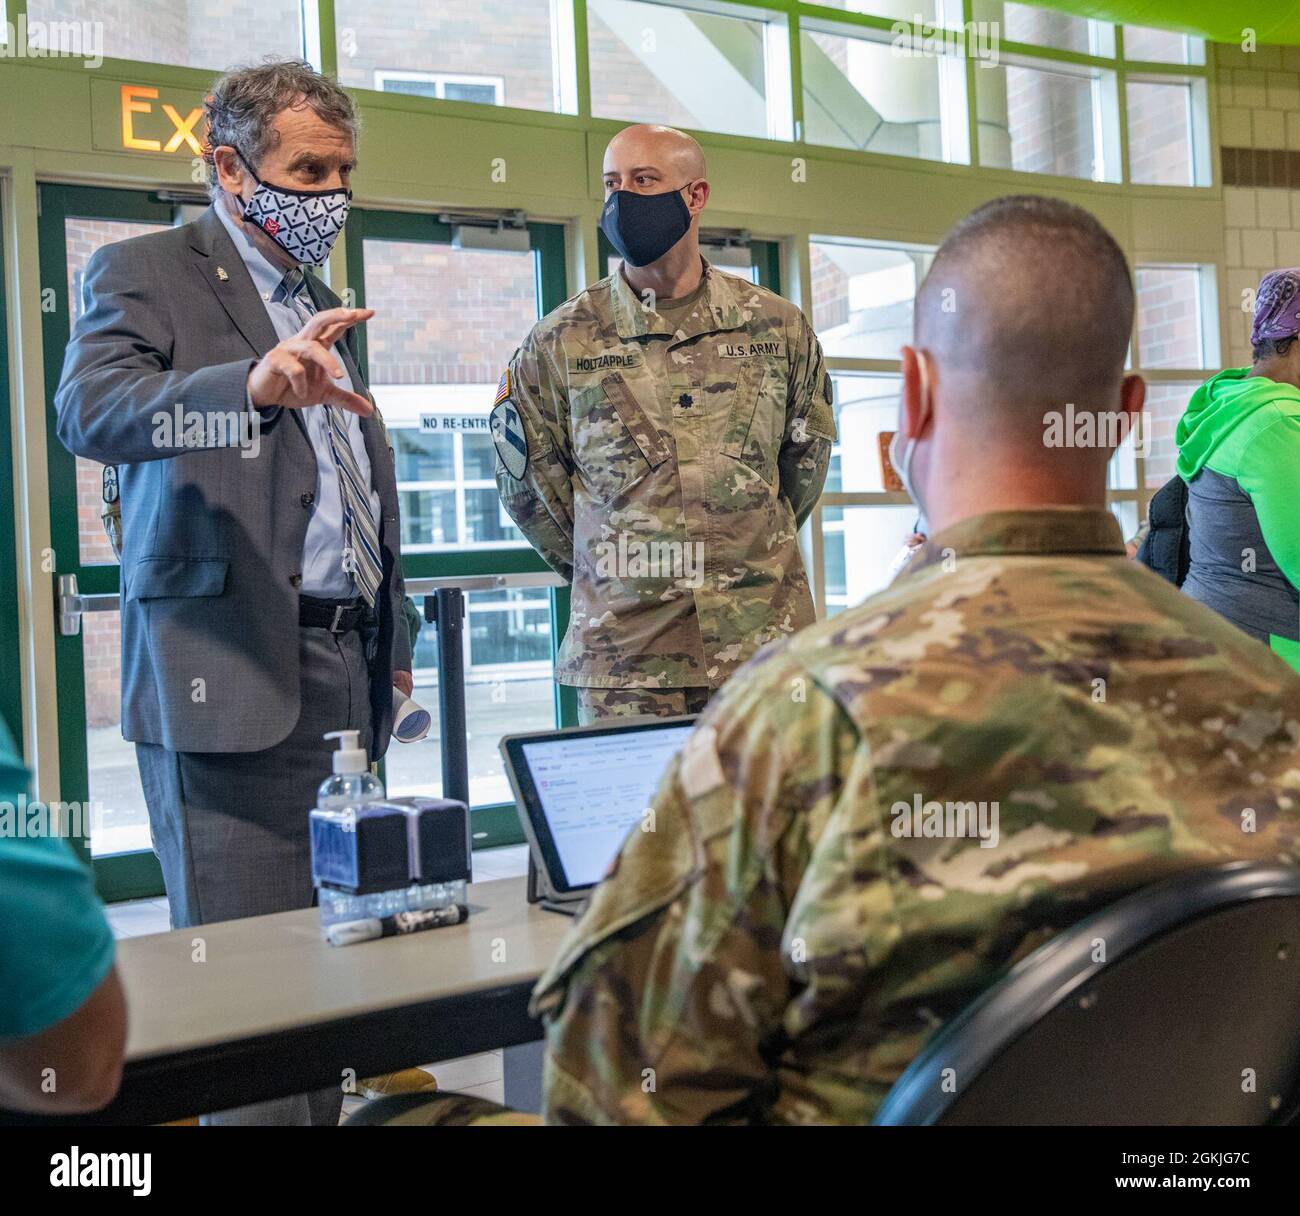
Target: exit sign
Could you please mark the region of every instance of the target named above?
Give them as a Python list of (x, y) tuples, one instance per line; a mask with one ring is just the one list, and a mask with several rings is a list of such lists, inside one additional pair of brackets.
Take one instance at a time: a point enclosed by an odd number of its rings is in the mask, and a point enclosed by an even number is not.
[(92, 80), (93, 141), (96, 147), (105, 150), (126, 151), (191, 159), (202, 154), (202, 99), (186, 90), (164, 86)]

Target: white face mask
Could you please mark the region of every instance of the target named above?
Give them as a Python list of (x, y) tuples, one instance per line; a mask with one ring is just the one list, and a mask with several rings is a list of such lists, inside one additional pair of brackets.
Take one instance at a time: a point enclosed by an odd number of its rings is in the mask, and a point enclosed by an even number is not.
[[(890, 460), (909, 497), (917, 507), (919, 514), (916, 530), (922, 534), (928, 534), (928, 522), (923, 504), (911, 476), (911, 468), (918, 441), (915, 437), (907, 439), (900, 444), (904, 437), (901, 416), (900, 423), (891, 441), (889, 453)], [(921, 382), (920, 388), (923, 404), (929, 398), (929, 377), (928, 356), (918, 351), (917, 356)]]
[(347, 219), (352, 195), (349, 189), (341, 188), (319, 191), (291, 190), (262, 181), (245, 159), (244, 163), (257, 185), (254, 195), (244, 204), (242, 218), (258, 226), (297, 262), (320, 267), (327, 261), (332, 248)]

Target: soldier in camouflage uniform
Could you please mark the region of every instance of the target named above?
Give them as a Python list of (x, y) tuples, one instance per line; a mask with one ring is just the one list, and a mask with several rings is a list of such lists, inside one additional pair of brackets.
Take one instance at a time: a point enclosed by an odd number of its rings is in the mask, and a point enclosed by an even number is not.
[[(831, 383), (818, 341), (800, 310), (772, 292), (711, 266), (699, 254), (698, 215), (708, 194), (697, 143), (665, 128), (634, 127), (614, 138), (606, 155), (607, 231), (635, 257), (637, 240), (655, 220), (627, 212), (626, 201), (676, 204), (686, 232), (646, 267), (630, 264), (569, 300), (536, 326), (509, 362), (492, 415), (499, 489), (506, 509), (541, 556), (573, 585), (570, 621), (555, 668), (558, 682), (578, 686), (581, 717), (694, 712), (757, 648), (813, 622), (814, 608), (795, 535), (822, 493), (835, 433)], [(642, 283), (687, 283), (684, 296), (670, 300)], [(623, 167), (657, 165), (663, 173), (630, 175)], [(690, 177), (691, 203), (669, 188)], [(674, 278), (652, 277), (669, 262), (682, 269)], [(621, 229), (610, 216), (620, 199), (626, 205)]]
[[(660, 784), (647, 830), (635, 828), (534, 993), (533, 1008), (546, 1022), (545, 1115), (549, 1122), (865, 1122), (936, 1029), (1052, 935), (1137, 889), (1189, 869), (1240, 859), (1300, 863), (1300, 679), (1265, 647), (1126, 556), (1119, 525), (1103, 504), (1111, 439), (1086, 449), (1047, 446), (1045, 414), (1070, 401), (1080, 410), (1141, 410), (1143, 383), (1121, 372), (1134, 306), (1124, 255), (1092, 217), (1060, 201), (1026, 198), (992, 202), (966, 219), (944, 243), (917, 298), (917, 349), (905, 348), (901, 472), (934, 526), (930, 538), (887, 591), (756, 656), (715, 698)], [(462, 1123), (501, 1109), (460, 1098), (447, 1116)]]
[(1266, 649), (1127, 558), (1119, 526), (1104, 504), (1109, 450), (1046, 447), (1044, 412), (1064, 407), (1139, 411), (1144, 386), (1121, 372), (1134, 301), (1123, 255), (1093, 218), (1063, 203), (1019, 198), (982, 207), (947, 239), (917, 300), (917, 349), (904, 351), (903, 472), (934, 526), (933, 535), (889, 590), (759, 656), (731, 681), (705, 715), (655, 796), (653, 831), (634, 830), (533, 997), (548, 1026), (545, 1114), (553, 1122), (866, 1121), (931, 1034), (1024, 955), (1095, 910), (1177, 871), (1239, 859), (1300, 861), (1300, 681)]

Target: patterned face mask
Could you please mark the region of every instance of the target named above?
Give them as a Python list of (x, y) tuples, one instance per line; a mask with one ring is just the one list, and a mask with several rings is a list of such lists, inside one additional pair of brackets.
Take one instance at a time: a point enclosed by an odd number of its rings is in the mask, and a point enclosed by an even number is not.
[(236, 148), (237, 153), (257, 183), (257, 190), (244, 206), (243, 219), (257, 225), (282, 247), (297, 262), (317, 266), (325, 262), (347, 219), (352, 193), (350, 189), (341, 188), (319, 191), (291, 190), (264, 182)]

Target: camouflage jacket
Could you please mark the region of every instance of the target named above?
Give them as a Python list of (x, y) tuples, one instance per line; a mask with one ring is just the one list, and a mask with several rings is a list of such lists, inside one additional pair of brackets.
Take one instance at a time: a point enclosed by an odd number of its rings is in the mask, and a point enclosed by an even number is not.
[(559, 653), (555, 677), (564, 684), (594, 687), (717, 687), (760, 646), (813, 622), (815, 612), (795, 534), (822, 492), (835, 433), (831, 384), (816, 337), (802, 313), (783, 297), (706, 264), (704, 290), (675, 333), (660, 315), (644, 306), (619, 272), (570, 299), (535, 327), (510, 362), (493, 411), (497, 482), (505, 508), (548, 564), (573, 583), (569, 626)]
[[(1107, 511), (1067, 510), (986, 514), (936, 534), (887, 591), (760, 654), (716, 696), (658, 790), (649, 831), (635, 828), (532, 998), (548, 1029), (544, 1110), (549, 1122), (864, 1122), (933, 1031), (1008, 968), (1055, 933), (1132, 890), (1186, 868), (1243, 858), (1296, 860), (1300, 854), (1300, 679), (1263, 646), (1126, 556), (1117, 524)], [(947, 820), (946, 836), (929, 834), (933, 804), (975, 808)]]

